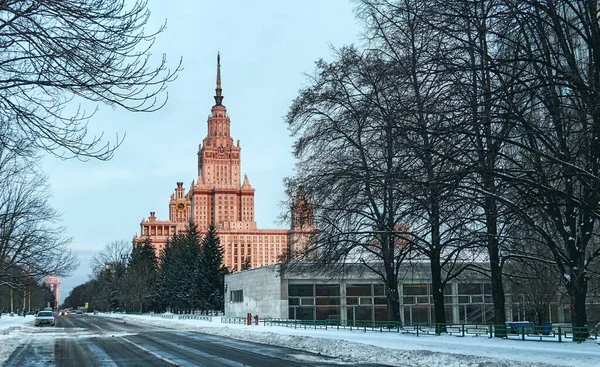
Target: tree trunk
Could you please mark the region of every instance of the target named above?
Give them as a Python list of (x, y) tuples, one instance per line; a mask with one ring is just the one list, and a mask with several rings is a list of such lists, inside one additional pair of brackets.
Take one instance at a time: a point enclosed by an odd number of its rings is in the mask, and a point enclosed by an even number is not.
[[(494, 336), (502, 338), (507, 336), (507, 333), (505, 324), (506, 320), (505, 311), (505, 297), (502, 278), (502, 270), (500, 262), (500, 253), (497, 232), (497, 210), (495, 198), (490, 197), (486, 199), (486, 207), (487, 245), (490, 266), (491, 278), (491, 288), (494, 307), (494, 321), (495, 331)], [(495, 188), (492, 182), (487, 188), (491, 186), (495, 193)]]
[(394, 279), (388, 281), (387, 304), (388, 321), (401, 321), (400, 314), (400, 305), (398, 287), (398, 282)]
[(586, 340), (589, 336), (589, 330), (587, 326), (586, 295), (587, 297), (587, 281), (584, 274), (583, 274), (577, 269), (572, 269), (571, 279), (567, 284), (567, 290), (569, 294), (571, 303), (571, 322), (573, 329), (573, 335), (574, 341), (581, 342)]
[(385, 270), (387, 279), (386, 278), (387, 292), (387, 307), (388, 321), (401, 321), (400, 314), (400, 305), (398, 287), (398, 283), (396, 275), (393, 269), (393, 264), (387, 265)]
[(445, 304), (444, 299), (441, 269), (439, 248), (436, 248), (431, 254), (430, 259), (430, 263), (432, 279), (432, 292), (434, 307), (434, 312), (436, 327), (436, 335), (446, 331)]

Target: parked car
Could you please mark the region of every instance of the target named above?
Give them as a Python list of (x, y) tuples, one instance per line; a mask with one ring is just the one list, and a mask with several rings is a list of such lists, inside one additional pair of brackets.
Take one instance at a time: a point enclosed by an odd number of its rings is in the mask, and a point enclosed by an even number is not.
[(39, 311), (35, 318), (35, 322), (34, 325), (37, 326), (48, 325), (55, 326), (55, 317), (52, 311)]

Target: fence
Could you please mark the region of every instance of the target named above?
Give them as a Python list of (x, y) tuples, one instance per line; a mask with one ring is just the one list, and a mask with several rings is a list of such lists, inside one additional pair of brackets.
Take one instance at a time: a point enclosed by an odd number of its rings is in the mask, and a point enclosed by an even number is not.
[(165, 319), (180, 319), (178, 320), (191, 319), (202, 320), (212, 322), (212, 320), (213, 316), (208, 315), (190, 314), (155, 314), (151, 313), (149, 314), (145, 314), (143, 315), (148, 315), (152, 317), (159, 317)]
[[(600, 328), (592, 327), (582, 327), (576, 328), (566, 325), (551, 327), (539, 327), (519, 325), (511, 327), (507, 325), (475, 324), (447, 324), (425, 323), (405, 323), (389, 321), (358, 321), (348, 322), (335, 319), (325, 320), (265, 319), (261, 321), (264, 326), (279, 326), (308, 329), (341, 330), (352, 330), (383, 332), (393, 332), (417, 335), (438, 335), (444, 333), (464, 337), (468, 335), (475, 336), (484, 335), (492, 339), (497, 333), (506, 333), (506, 339), (562, 342), (566, 340), (573, 340), (575, 335), (583, 336), (587, 334), (589, 339), (597, 340), (600, 333)], [(223, 317), (220, 322), (224, 323), (245, 324), (247, 319), (243, 317)]]

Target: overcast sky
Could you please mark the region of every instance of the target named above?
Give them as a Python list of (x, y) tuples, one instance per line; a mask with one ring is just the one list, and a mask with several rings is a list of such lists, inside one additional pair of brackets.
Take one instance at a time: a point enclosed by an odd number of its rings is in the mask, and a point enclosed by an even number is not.
[(168, 88), (169, 101), (164, 108), (155, 113), (133, 113), (102, 106), (90, 122), (91, 133), (103, 133), (109, 138), (126, 133), (126, 139), (110, 162), (65, 160), (47, 157), (43, 161), (43, 169), (48, 174), (53, 196), (50, 201), (60, 211), (69, 236), (73, 237), (72, 249), (78, 254), (81, 264), (73, 276), (62, 280), (61, 302), (74, 287), (86, 281), (90, 273), (89, 260), (109, 242), (122, 239), (130, 241), (139, 231), (140, 221), (154, 211), (160, 220), (168, 219), (168, 201), (177, 181), (183, 181), (187, 189), (197, 173), (197, 146), (207, 134), (206, 121), (214, 101), (217, 50), (221, 52), (222, 77), (224, 101), (231, 119), (231, 133), (234, 140), (240, 139), (242, 150), (242, 174), (246, 174), (255, 189), (255, 212), (259, 228), (287, 228), (287, 224), (279, 223), (280, 204), (284, 197), (282, 179), (291, 174), (294, 162), (291, 152), (292, 141), (283, 119), (298, 90), (308, 81), (303, 73), (312, 73), (317, 59), (333, 60), (331, 48), (359, 42), (360, 27), (354, 16), (352, 3), (347, 0), (309, 0), (205, 1), (189, 0), (175, 2), (148, 0), (152, 15), (148, 30), (156, 29), (166, 18), (167, 28), (159, 37), (152, 51), (158, 57), (165, 52), (173, 68), (182, 56), (184, 69)]

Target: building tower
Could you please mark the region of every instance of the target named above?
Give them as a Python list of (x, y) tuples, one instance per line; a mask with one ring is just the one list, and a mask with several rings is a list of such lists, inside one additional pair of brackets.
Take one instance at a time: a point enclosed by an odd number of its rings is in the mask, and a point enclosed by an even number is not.
[(53, 295), (54, 301), (54, 308), (58, 308), (60, 304), (60, 293), (61, 283), (59, 279), (55, 276), (50, 276), (46, 278), (44, 282), (46, 286), (50, 289)]
[(255, 191), (247, 175), (241, 175), (241, 149), (239, 139), (235, 143), (231, 133), (231, 120), (223, 103), (223, 92), (221, 74), (221, 58), (218, 52), (214, 102), (207, 120), (207, 133), (198, 148), (196, 174), (188, 190), (185, 189), (183, 182), (178, 182), (169, 202), (169, 220), (159, 221), (154, 212), (140, 223), (141, 235), (134, 238), (135, 243), (139, 243), (149, 238), (158, 256), (170, 237), (185, 230), (187, 223), (191, 220), (195, 223), (200, 233), (205, 233), (211, 224), (215, 225), (222, 245), (224, 265), (232, 271), (239, 271), (244, 263), (254, 267), (273, 264), (280, 261), (282, 255), (287, 253), (290, 241), (298, 241), (310, 226), (296, 230), (295, 224), (291, 230), (281, 229), (258, 229), (255, 219)]

